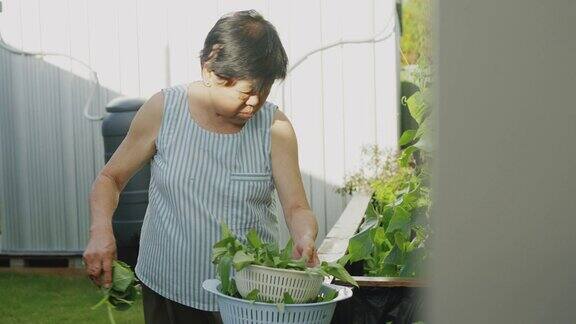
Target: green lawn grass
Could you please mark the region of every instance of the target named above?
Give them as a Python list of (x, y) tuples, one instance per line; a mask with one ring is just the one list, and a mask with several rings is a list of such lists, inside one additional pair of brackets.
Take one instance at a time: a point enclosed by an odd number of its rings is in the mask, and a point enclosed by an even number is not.
[[(4, 324), (29, 323), (100, 323), (104, 324), (109, 323), (106, 306), (94, 310), (90, 308), (99, 301), (101, 297), (99, 290), (86, 276), (62, 276), (46, 274), (31, 274), (4, 272), (0, 272), (0, 323)], [(114, 311), (114, 316), (117, 324), (126, 323), (144, 323), (142, 301), (140, 297), (135, 304), (128, 310), (123, 312)]]

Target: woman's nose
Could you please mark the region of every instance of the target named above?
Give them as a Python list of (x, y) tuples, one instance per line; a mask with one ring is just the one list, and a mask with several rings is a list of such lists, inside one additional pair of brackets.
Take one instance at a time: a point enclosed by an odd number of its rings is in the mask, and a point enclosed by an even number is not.
[(259, 101), (259, 99), (257, 95), (251, 95), (246, 102), (246, 105), (253, 106), (251, 107), (256, 107), (258, 105)]

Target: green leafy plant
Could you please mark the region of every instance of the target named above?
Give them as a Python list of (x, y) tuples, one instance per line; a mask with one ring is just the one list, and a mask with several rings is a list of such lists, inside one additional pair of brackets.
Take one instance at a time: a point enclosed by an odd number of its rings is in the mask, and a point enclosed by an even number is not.
[(364, 146), (361, 150), (361, 165), (358, 171), (345, 177), (345, 183), (343, 187), (336, 189), (336, 192), (342, 194), (342, 195), (351, 194), (356, 191), (362, 191), (371, 190), (372, 183), (376, 181), (385, 181), (395, 175), (397, 171), (397, 154), (389, 150), (382, 150), (376, 145), (371, 146)]
[[(366, 177), (367, 171), (362, 171), (349, 178), (340, 192), (347, 193), (362, 189), (367, 184), (374, 194), (365, 213), (364, 220), (357, 233), (350, 239), (346, 256), (340, 260), (341, 264), (363, 261), (364, 274), (371, 276), (404, 277), (412, 277), (420, 275), (422, 262), (428, 257), (427, 241), (430, 234), (429, 218), (431, 203), (429, 184), (429, 163), (432, 157), (432, 150), (430, 138), (433, 132), (427, 91), (414, 93), (406, 102), (410, 114), (417, 124), (417, 128), (405, 131), (400, 138), (399, 145), (404, 148), (397, 154), (389, 154), (385, 156), (370, 156), (369, 161), (381, 161), (374, 168), (376, 176)], [(363, 150), (374, 155), (381, 155), (382, 151), (376, 148)]]
[(402, 51), (402, 60), (403, 64), (414, 64), (427, 65), (431, 64), (431, 0), (404, 0), (402, 3), (402, 33), (400, 41), (400, 47)]
[(130, 266), (123, 262), (118, 260), (113, 260), (112, 277), (112, 285), (108, 288), (101, 288), (103, 296), (101, 300), (97, 304), (92, 307), (93, 310), (105, 304), (107, 307), (109, 320), (113, 324), (115, 324), (115, 321), (112, 310), (123, 311), (129, 309), (141, 293), (140, 291), (140, 287), (134, 273), (131, 269)]
[[(333, 276), (344, 282), (357, 286), (356, 282), (352, 277), (344, 268), (342, 264), (335, 262), (329, 263), (324, 261), (318, 266), (311, 268), (307, 268), (305, 257), (298, 260), (292, 259), (293, 242), (291, 238), (283, 249), (279, 249), (277, 242), (265, 243), (263, 242), (256, 231), (252, 229), (246, 234), (246, 245), (239, 241), (226, 225), (225, 223), (221, 223), (221, 231), (222, 239), (213, 245), (212, 262), (217, 265), (217, 270), (221, 283), (221, 291), (225, 294), (239, 298), (242, 298), (238, 292), (234, 278), (231, 278), (232, 268), (239, 271), (250, 265), (257, 265), (281, 269), (292, 269), (325, 276)], [(286, 293), (283, 302), (286, 304), (294, 303), (292, 297)], [(247, 299), (256, 300), (258, 295), (258, 291), (252, 291)], [(331, 295), (323, 295), (318, 297), (325, 301), (330, 299)]]
[(371, 276), (409, 277), (416, 276), (418, 268), (425, 255), (424, 244), (427, 237), (427, 211), (430, 204), (429, 191), (427, 187), (423, 185), (421, 178), (409, 167), (401, 167), (396, 175), (387, 182), (379, 181), (373, 183), (374, 194), (366, 212), (364, 221), (357, 234), (350, 239), (348, 250), (348, 262), (364, 261), (364, 273)]
[(412, 130), (406, 130), (402, 135), (398, 144), (404, 147), (399, 159), (400, 166), (406, 166), (410, 163), (412, 158), (415, 153), (419, 153), (421, 159), (416, 161), (414, 167), (427, 173), (428, 172), (429, 162), (432, 158), (433, 150), (432, 143), (432, 139), (435, 135), (434, 120), (434, 116), (430, 107), (430, 99), (431, 95), (428, 89), (413, 93), (406, 101), (406, 106), (410, 114), (417, 124), (416, 129)]

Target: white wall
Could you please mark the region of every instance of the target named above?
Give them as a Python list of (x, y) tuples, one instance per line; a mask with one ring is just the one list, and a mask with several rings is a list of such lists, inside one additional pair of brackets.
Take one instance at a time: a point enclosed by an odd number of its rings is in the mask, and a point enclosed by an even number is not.
[[(222, 14), (235, 10), (255, 8), (276, 26), (291, 61), (295, 61), (307, 52), (340, 39), (366, 38), (381, 30), (395, 11), (395, 0), (365, 0), (352, 2), (341, 0), (291, 1), (253, 0), (186, 1), (86, 0), (4, 0), (0, 21), (0, 31), (5, 41), (18, 48), (62, 52), (89, 63), (97, 72), (104, 90), (100, 92), (91, 112), (102, 113), (105, 102), (119, 95), (148, 97), (163, 87), (199, 79), (200, 74), (198, 55), (208, 31)], [(377, 143), (385, 147), (394, 147), (398, 136), (398, 77), (397, 34), (393, 35), (381, 43), (341, 45), (313, 55), (294, 71), (286, 81), (284, 99), (280, 88), (274, 88), (269, 100), (277, 103), (293, 122), (299, 141), (300, 162), (307, 194), (320, 224), (319, 242), (336, 220), (346, 201), (334, 192), (335, 187), (340, 186), (345, 174), (354, 171), (358, 164), (361, 145)], [(35, 179), (46, 173), (65, 179), (56, 181), (59, 185), (77, 188), (71, 195), (56, 194), (52, 198), (53, 209), (48, 215), (72, 213), (82, 218), (77, 222), (81, 232), (85, 230), (87, 214), (86, 197), (90, 182), (103, 163), (102, 143), (99, 133), (99, 123), (83, 121), (79, 112), (86, 94), (88, 74), (82, 66), (65, 58), (27, 59), (4, 53), (4, 61), (11, 65), (7, 70), (10, 76), (0, 79), (11, 84), (3, 86), (0, 95), (12, 103), (1, 106), (14, 125), (14, 130), (4, 135), (31, 149), (4, 163), (5, 175), (18, 165), (21, 173)], [(32, 220), (40, 217), (41, 208), (27, 210), (25, 204), (8, 197), (7, 217), (24, 214)], [(44, 141), (56, 141), (60, 144), (49, 154), (30, 144), (42, 136)], [(21, 195), (38, 189), (18, 184), (19, 179), (12, 179), (5, 192), (18, 190)], [(45, 64), (55, 69), (50, 73), (42, 74), (43, 82), (33, 82)], [(392, 20), (384, 34), (395, 30), (396, 18), (392, 16)], [(62, 191), (51, 186), (46, 179), (44, 190)], [(30, 163), (35, 159), (57, 161), (53, 163)], [(83, 246), (83, 233), (73, 246)], [(44, 136), (58, 128), (49, 140)], [(90, 165), (78, 162), (85, 158)], [(38, 197), (44, 199), (42, 192), (38, 192)]]

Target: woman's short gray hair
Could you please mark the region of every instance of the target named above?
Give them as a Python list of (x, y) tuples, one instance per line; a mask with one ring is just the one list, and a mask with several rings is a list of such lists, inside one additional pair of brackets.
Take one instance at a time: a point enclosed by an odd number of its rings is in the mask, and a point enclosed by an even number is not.
[(248, 10), (229, 13), (220, 18), (209, 32), (204, 43), (204, 47), (199, 54), (202, 67), (206, 67), (222, 78), (233, 80), (250, 80), (255, 82), (256, 90), (260, 90), (264, 87), (270, 85), (277, 79), (284, 79), (287, 73), (288, 59), (277, 32), (274, 26), (266, 20), (255, 10)]

